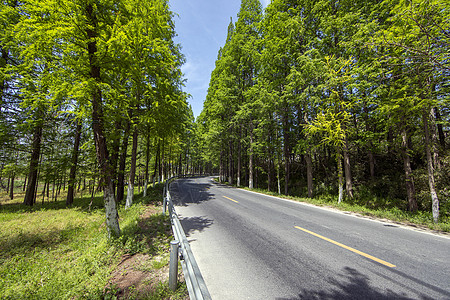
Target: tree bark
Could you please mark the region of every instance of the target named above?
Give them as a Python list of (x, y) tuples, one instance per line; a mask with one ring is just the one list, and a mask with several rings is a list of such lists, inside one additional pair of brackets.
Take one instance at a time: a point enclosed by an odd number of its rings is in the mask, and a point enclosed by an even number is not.
[(46, 188), (49, 183), (47, 180), (44, 182), (44, 187), (42, 191), (42, 204), (44, 204), (45, 196)]
[(242, 134), (242, 124), (240, 127), (240, 130), (238, 142), (238, 157), (237, 174), (237, 185), (238, 187), (241, 186), (241, 176), (242, 160), (241, 156), (242, 148), (241, 142)]
[(89, 26), (86, 28), (86, 32), (88, 40), (87, 46), (90, 71), (90, 77), (95, 80), (95, 84), (91, 91), (92, 103), (92, 125), (100, 174), (103, 179), (104, 189), (103, 187), (106, 219), (106, 225), (109, 236), (120, 236), (120, 229), (118, 219), (118, 214), (114, 197), (114, 190), (112, 178), (113, 171), (109, 160), (106, 139), (103, 126), (104, 118), (102, 106), (102, 93), (98, 85), (101, 81), (100, 70), (100, 66), (98, 61), (97, 40), (98, 36), (97, 32), (98, 28), (98, 24), (97, 15), (92, 4), (87, 4), (86, 9), (86, 18)]
[(432, 209), (433, 219), (436, 224), (439, 219), (439, 200), (436, 192), (435, 185), (434, 172), (433, 161), (431, 152), (430, 147), (430, 132), (428, 122), (428, 114), (433, 112), (433, 110), (430, 112), (424, 109), (423, 114), (423, 122), (425, 137), (425, 143), (427, 162), (428, 180), (431, 197), (432, 203)]
[(267, 191), (270, 192), (271, 190), (271, 180), (272, 182), (271, 174), (272, 158), (271, 160), (270, 155), (269, 153), (269, 158), (267, 160)]
[(284, 113), (282, 118), (283, 126), (284, 151), (284, 159), (285, 163), (284, 167), (285, 171), (285, 177), (284, 194), (288, 196), (289, 188), (288, 190), (289, 185), (290, 175), (290, 165), (289, 156), (290, 152), (289, 145), (290, 142), (289, 137), (288, 110), (287, 106), (284, 110)]
[[(33, 202), (34, 205), (36, 202), (37, 195), (38, 185), (40, 177), (40, 173), (41, 169), (38, 167), (38, 169), (36, 179), (36, 183), (34, 195)], [(41, 151), (40, 155), (39, 162), (38, 166), (40, 166), (42, 164), (43, 154)]]
[(250, 133), (250, 137), (249, 154), (249, 189), (253, 189), (254, 187), (254, 176), (253, 157), (253, 124), (251, 120), (250, 123), (250, 130), (249, 128)]
[(341, 203), (343, 199), (343, 184), (344, 178), (343, 174), (342, 159), (341, 154), (338, 149), (337, 157), (338, 171), (338, 203)]
[(120, 142), (122, 126), (123, 125), (121, 121), (117, 120), (116, 119), (114, 128), (115, 126), (116, 133), (112, 135), (112, 149), (110, 157), (110, 160), (113, 171), (113, 185), (115, 194), (115, 198), (117, 202), (117, 197), (116, 193), (117, 193), (118, 168), (120, 152)]
[(47, 184), (46, 195), (48, 200), (49, 198), (49, 190), (50, 186), (49, 188), (50, 184), (50, 182), (51, 181), (47, 180)]
[(228, 180), (229, 184), (233, 184), (232, 169), (233, 164), (232, 153), (232, 143), (231, 138), (229, 142), (229, 147), (228, 170)]
[(126, 159), (129, 139), (130, 123), (128, 121), (124, 132), (121, 151), (119, 162), (119, 167), (117, 177), (117, 185), (116, 202), (121, 204), (122, 200), (123, 202), (125, 189), (124, 185), (125, 175)]
[(223, 149), (220, 153), (220, 157), (219, 170), (219, 181), (221, 184), (224, 180), (224, 175), (223, 158)]
[(414, 182), (412, 174), (411, 164), (410, 159), (408, 143), (408, 139), (406, 127), (406, 124), (403, 124), (401, 132), (402, 140), (402, 150), (404, 166), (405, 176), (405, 181), (408, 203), (409, 211), (414, 212), (418, 210), (417, 202), (415, 196), (415, 191)]
[(25, 205), (32, 206), (34, 203), (35, 196), (37, 184), (38, 171), (38, 167), (40, 158), (41, 142), (42, 136), (42, 125), (39, 121), (35, 128), (33, 136), (32, 150), (29, 169), (28, 182), (24, 202)]
[(313, 198), (313, 166), (310, 152), (308, 150), (305, 155), (305, 158), (307, 166), (307, 182), (308, 196), (309, 198)]
[(73, 204), (74, 196), (74, 190), (76, 182), (76, 173), (78, 160), (79, 148), (80, 143), (82, 126), (81, 121), (77, 120), (77, 124), (76, 129), (74, 145), (72, 155), (72, 163), (69, 176), (68, 189), (68, 191), (66, 201), (66, 205), (68, 206)]
[(161, 147), (159, 154), (159, 160), (158, 164), (159, 168), (158, 173), (158, 183), (159, 183), (164, 180), (164, 150), (165, 146), (164, 137), (161, 141), (160, 145)]
[(441, 168), (440, 154), (438, 143), (438, 138), (437, 136), (438, 132), (435, 115), (436, 114), (436, 110), (437, 108), (433, 107), (435, 108), (431, 108), (429, 116), (430, 123), (430, 127), (429, 128), (431, 137), (430, 138), (431, 149), (433, 158), (433, 162), (434, 170), (440, 170)]
[(12, 172), (10, 182), (10, 187), (9, 196), (12, 201), (14, 197), (14, 188), (15, 174), (16, 173)]
[(352, 182), (351, 167), (350, 160), (348, 150), (348, 141), (346, 136), (345, 138), (345, 142), (343, 151), (344, 163), (345, 176), (346, 190), (347, 194), (349, 198), (353, 198), (353, 191)]
[(146, 197), (147, 195), (148, 181), (149, 169), (150, 151), (150, 138), (148, 135), (147, 139), (146, 148), (146, 157), (145, 168), (144, 181), (143, 196)]
[(137, 150), (138, 142), (138, 132), (137, 127), (135, 127), (133, 133), (132, 146), (132, 150), (131, 163), (128, 184), (128, 188), (127, 197), (126, 201), (125, 208), (128, 208), (132, 206), (134, 195), (134, 188), (136, 169)]
[(444, 150), (446, 149), (445, 136), (443, 129), (443, 125), (439, 122), (442, 120), (441, 117), (439, 109), (436, 106), (435, 109), (435, 118), (437, 122), (437, 126), (439, 138), (439, 141), (442, 148)]
[[(160, 153), (160, 141), (158, 138), (157, 149), (156, 147), (155, 163), (154, 167), (153, 182), (153, 187), (155, 186), (155, 182), (158, 169), (158, 165)], [(159, 177), (159, 174), (158, 175)]]

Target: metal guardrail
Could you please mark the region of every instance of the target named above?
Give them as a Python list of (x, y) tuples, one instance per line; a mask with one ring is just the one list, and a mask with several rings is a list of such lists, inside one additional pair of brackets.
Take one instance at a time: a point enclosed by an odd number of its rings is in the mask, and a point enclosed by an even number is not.
[[(167, 210), (169, 211), (173, 234), (175, 239), (178, 243), (179, 248), (174, 250), (172, 246), (170, 250), (179, 253), (175, 256), (180, 258), (185, 280), (189, 294), (191, 300), (199, 300), (203, 299), (207, 300), (212, 299), (210, 295), (193, 254), (188, 241), (175, 210), (170, 194), (169, 189), (170, 182), (179, 176), (168, 178), (165, 182), (163, 196), (164, 194), (163, 210), (165, 215)], [(170, 260), (171, 269), (176, 270), (178, 264), (178, 259), (175, 261)], [(176, 289), (176, 278), (169, 278), (169, 284)], [(171, 272), (177, 274), (176, 271)], [(172, 257), (176, 255), (171, 255)]]

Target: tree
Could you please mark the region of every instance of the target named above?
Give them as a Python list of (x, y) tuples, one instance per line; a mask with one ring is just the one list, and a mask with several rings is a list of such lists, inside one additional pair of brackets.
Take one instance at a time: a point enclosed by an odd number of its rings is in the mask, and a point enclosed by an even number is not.
[[(417, 112), (422, 118), (427, 166), (428, 180), (432, 204), (433, 220), (438, 223), (439, 213), (439, 201), (435, 186), (433, 154), (431, 149), (435, 149), (430, 136), (429, 115), (433, 116), (433, 108), (441, 105), (439, 94), (435, 89), (444, 74), (450, 70), (448, 64), (449, 52), (446, 46), (449, 40), (450, 36), (444, 28), (449, 26), (443, 22), (449, 10), (439, 1), (400, 1), (392, 9), (391, 23), (383, 33), (383, 45), (392, 51), (395, 57), (386, 57), (386, 61), (391, 67), (394, 60), (402, 69), (395, 74), (399, 77), (408, 77), (403, 80), (411, 84), (413, 88), (405, 89), (404, 99), (412, 103), (409, 107)], [(408, 198), (414, 197), (414, 189), (411, 182), (410, 170), (408, 154), (404, 154), (405, 158), (405, 167), (407, 182)], [(402, 132), (404, 149), (407, 148), (406, 128)], [(417, 211), (417, 204), (410, 205), (410, 210)]]

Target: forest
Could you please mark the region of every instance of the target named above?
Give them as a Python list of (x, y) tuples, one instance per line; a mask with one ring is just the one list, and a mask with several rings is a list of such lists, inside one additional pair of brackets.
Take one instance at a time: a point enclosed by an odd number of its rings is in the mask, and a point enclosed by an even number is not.
[(372, 0), (364, 1), (294, 0), (273, 0), (264, 11), (258, 0), (243, 0), (237, 21), (229, 23), (227, 40), (218, 55), (202, 112), (195, 124), (200, 152), (198, 156), (201, 164), (211, 163), (219, 172), (221, 181), (234, 185), (260, 189), (291, 196), (328, 198), (338, 202), (351, 202), (375, 208), (394, 208), (413, 213), (427, 212), (432, 223), (447, 219), (450, 212), (449, 100), (450, 48), (450, 7), (448, 1), (434, 0)]
[(32, 206), (38, 201), (47, 202), (63, 197), (69, 207), (77, 197), (103, 191), (108, 233), (115, 236), (120, 234), (117, 205), (132, 206), (135, 185), (145, 193), (149, 182), (160, 181), (169, 174), (188, 167), (187, 155), (189, 132), (194, 120), (191, 109), (187, 102), (188, 95), (182, 91), (183, 80), (181, 70), (184, 59), (179, 46), (173, 40), (175, 33), (173, 15), (166, 0), (130, 1), (83, 1), (38, 0), (22, 1), (9, 0), (1, 2), (0, 19), (0, 129), (0, 189), (7, 191), (10, 200), (23, 193), (23, 205)]
[[(264, 10), (259, 0), (243, 0), (236, 20), (231, 19), (223, 47), (219, 50), (202, 111), (196, 119), (188, 102), (190, 96), (184, 89), (185, 76), (181, 69), (185, 61), (181, 45), (177, 44), (174, 16), (168, 0), (1, 0), (0, 5), (0, 225), (0, 295), (9, 299), (116, 299), (119, 295), (145, 299), (187, 299), (186, 284), (173, 291), (153, 276), (168, 267), (170, 235), (170, 219), (162, 214), (163, 181), (172, 176), (189, 174), (216, 175), (221, 183), (356, 212), (444, 231), (450, 231), (450, 3), (446, 0), (272, 0)], [(129, 272), (139, 272), (141, 282), (119, 287), (117, 283)], [(127, 269), (121, 263), (131, 258), (136, 263)]]
[(309, 198), (328, 198), (338, 202), (354, 202), (370, 207), (392, 207), (411, 212), (429, 212), (434, 223), (450, 217), (449, 96), (450, 50), (449, 5), (444, 1), (393, 0), (349, 1), (273, 0), (264, 11), (259, 0), (243, 0), (236, 22), (231, 19), (225, 44), (219, 51), (202, 112), (196, 120), (188, 103), (189, 96), (183, 89), (184, 78), (181, 69), (185, 59), (174, 39), (176, 35), (172, 13), (167, 0), (125, 1), (6, 0), (1, 2), (0, 23), (0, 143), (0, 185), (11, 200), (20, 196), (26, 206), (64, 199), (69, 208), (77, 197), (103, 192), (108, 235), (120, 236), (118, 205), (131, 206), (136, 188), (146, 196), (148, 186), (176, 174), (201, 173), (218, 173), (221, 182), (287, 195)]

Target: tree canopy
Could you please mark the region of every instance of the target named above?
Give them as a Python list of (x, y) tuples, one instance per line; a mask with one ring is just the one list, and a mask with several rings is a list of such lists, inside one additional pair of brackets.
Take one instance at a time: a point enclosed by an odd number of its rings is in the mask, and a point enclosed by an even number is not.
[(338, 194), (338, 200), (375, 202), (377, 198), (396, 199), (398, 207), (412, 211), (432, 209), (434, 221), (438, 221), (440, 212), (448, 213), (448, 162), (449, 98), (448, 93), (449, 71), (449, 24), (447, 20), (450, 8), (445, 1), (402, 1), (398, 0), (352, 1), (308, 1), (272, 0), (263, 13), (259, 1), (243, 1), (236, 22), (229, 25), (228, 36), (216, 62), (203, 110), (197, 122), (203, 145), (203, 161), (217, 167), (223, 180), (240, 185), (277, 190), (289, 194), (309, 197)]

